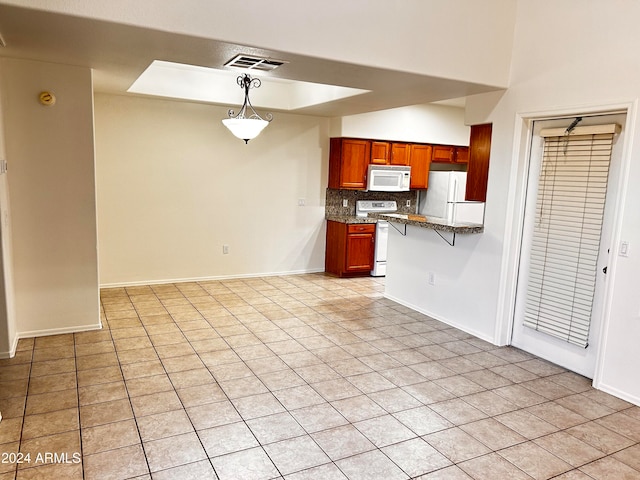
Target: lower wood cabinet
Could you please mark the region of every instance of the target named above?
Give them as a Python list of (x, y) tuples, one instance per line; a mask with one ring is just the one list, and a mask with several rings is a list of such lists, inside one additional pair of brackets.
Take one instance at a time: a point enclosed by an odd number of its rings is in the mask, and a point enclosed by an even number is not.
[(375, 224), (364, 224), (360, 223), (352, 224), (331, 221), (327, 221), (327, 227), (325, 261), (325, 272), (342, 277), (369, 275), (373, 267), (375, 239)]

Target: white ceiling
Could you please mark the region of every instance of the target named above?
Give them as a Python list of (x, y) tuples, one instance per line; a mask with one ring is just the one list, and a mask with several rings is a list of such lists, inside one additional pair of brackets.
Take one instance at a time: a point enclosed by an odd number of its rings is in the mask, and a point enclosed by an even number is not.
[[(242, 104), (244, 97), (244, 90), (236, 80), (242, 74), (249, 74), (252, 79), (258, 79), (261, 84), (255, 85), (253, 80), (250, 90), (250, 101), (253, 106), (288, 111), (314, 106), (369, 92), (365, 90), (314, 83), (289, 80), (271, 77), (268, 73), (244, 69), (223, 70), (156, 60), (138, 77), (127, 92), (218, 104), (225, 104), (237, 98), (236, 102)], [(263, 84), (266, 88), (258, 88)]]
[[(94, 87), (97, 92), (125, 94), (139, 76), (156, 60), (210, 68), (229, 72), (232, 87), (237, 92), (227, 99), (218, 97), (201, 100), (191, 100), (226, 105), (238, 105), (243, 95), (233, 79), (239, 72), (222, 66), (229, 60), (240, 53), (280, 59), (289, 62), (264, 76), (272, 78), (359, 89), (366, 92), (354, 96), (339, 98), (334, 97), (316, 104), (301, 103), (269, 106), (275, 110), (286, 110), (296, 113), (327, 116), (341, 116), (417, 104), (452, 100), (474, 94), (496, 90), (496, 87), (340, 62), (233, 44), (207, 39), (84, 18), (5, 5), (0, 5), (0, 33), (6, 44), (0, 51), (2, 57), (20, 58), (89, 67), (94, 70)], [(453, 105), (461, 105), (460, 100), (454, 100)], [(268, 81), (263, 79), (263, 91)]]

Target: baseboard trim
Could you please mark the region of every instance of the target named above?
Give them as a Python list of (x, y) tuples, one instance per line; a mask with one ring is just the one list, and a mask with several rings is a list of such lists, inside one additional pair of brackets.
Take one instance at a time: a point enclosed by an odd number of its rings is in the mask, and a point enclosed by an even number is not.
[(13, 358), (15, 355), (17, 348), (19, 337), (17, 334), (14, 337), (12, 344), (9, 351), (1, 352), (0, 353), (0, 359), (6, 359)]
[(26, 331), (17, 333), (18, 338), (29, 338), (38, 337), (81, 332), (88, 331), (99, 330), (103, 328), (101, 323), (96, 324), (84, 325), (67, 327), (41, 330)]
[(494, 338), (474, 330), (458, 324), (419, 307), (416, 306), (408, 302), (406, 302), (386, 293), (383, 296), (402, 305), (432, 318), (453, 327), (465, 332), (489, 343), (495, 346)]
[(289, 271), (258, 273), (240, 274), (216, 276), (194, 277), (186, 278), (162, 279), (152, 279), (128, 282), (101, 283), (99, 288), (114, 288), (132, 286), (153, 285), (177, 283), (196, 282), (215, 281), (237, 279), (250, 278), (269, 277), (318, 273), (324, 272), (324, 268), (312, 269)]
[(50, 329), (19, 332), (14, 336), (14, 340), (9, 352), (0, 352), (0, 359), (14, 358), (16, 352), (19, 339), (26, 338), (30, 338), (54, 335), (73, 333), (77, 333), (85, 331), (101, 330), (103, 324), (99, 323), (95, 324), (67, 327)]
[(621, 399), (631, 403), (637, 406), (640, 406), (640, 398), (618, 389), (605, 384), (600, 383), (592, 385), (597, 389)]

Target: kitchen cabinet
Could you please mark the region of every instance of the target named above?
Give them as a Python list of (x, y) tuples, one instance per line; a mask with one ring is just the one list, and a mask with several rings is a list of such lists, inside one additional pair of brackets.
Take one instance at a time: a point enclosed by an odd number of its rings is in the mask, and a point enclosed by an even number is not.
[(465, 200), (478, 201), (485, 202), (487, 189), (489, 166), (492, 129), (492, 124), (484, 124), (471, 126), (469, 154), (467, 173), (466, 193)]
[(443, 163), (468, 163), (469, 151), (468, 147), (461, 146), (441, 145), (433, 145), (432, 162)]
[(325, 272), (341, 277), (369, 275), (373, 268), (375, 239), (375, 224), (368, 224), (358, 223), (352, 224), (332, 221), (328, 220), (326, 235)]
[(404, 166), (409, 165), (410, 157), (410, 149), (411, 145), (407, 143), (400, 143), (381, 141), (371, 140), (371, 164), (390, 165), (400, 165)]
[(367, 181), (367, 170), (369, 164), (385, 165), (411, 166), (411, 189), (426, 189), (428, 185), (428, 174), (431, 162), (455, 164), (466, 164), (469, 160), (469, 147), (448, 145), (434, 145), (415, 143), (408, 143), (379, 140), (347, 138), (330, 138), (330, 147), (329, 176), (328, 188), (339, 189), (366, 190)]
[(412, 144), (411, 146), (409, 160), (410, 158), (411, 174), (410, 189), (426, 189), (428, 186), (429, 171), (432, 157), (432, 146), (423, 144)]
[(468, 163), (469, 157), (469, 147), (468, 147), (459, 146), (455, 147), (455, 153), (454, 162), (457, 163)]
[(370, 164), (379, 164), (384, 165), (389, 164), (390, 160), (391, 150), (391, 145), (389, 142), (377, 141), (371, 141), (371, 153)]
[(393, 165), (404, 165), (402, 166), (410, 165), (410, 144), (404, 143), (391, 143), (391, 149), (390, 164)]
[(330, 138), (329, 178), (328, 187), (335, 189), (365, 189), (367, 169), (370, 159), (371, 141), (369, 140), (342, 138)]

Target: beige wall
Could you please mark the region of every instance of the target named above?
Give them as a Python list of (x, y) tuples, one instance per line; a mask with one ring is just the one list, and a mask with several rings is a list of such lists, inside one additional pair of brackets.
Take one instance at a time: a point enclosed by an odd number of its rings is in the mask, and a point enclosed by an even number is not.
[[(221, 123), (227, 112), (226, 107), (135, 97), (95, 94), (95, 113), (100, 281), (102, 285), (126, 284), (298, 272), (322, 271), (324, 266), (325, 225), (324, 202), (328, 171), (328, 119), (275, 113), (273, 121), (262, 134), (247, 145), (232, 135)], [(223, 244), (229, 245), (229, 254), (223, 254)], [(304, 199), (305, 206), (298, 206), (299, 199)]]
[[(4, 59), (2, 63), (2, 86), (7, 160), (10, 168), (9, 189), (11, 209), (16, 321), (16, 331), (20, 337), (99, 328), (99, 303), (98, 294), (92, 92), (91, 73), (89, 69), (27, 61)], [(44, 90), (49, 90), (57, 96), (56, 106), (46, 107), (38, 103), (38, 94)]]

